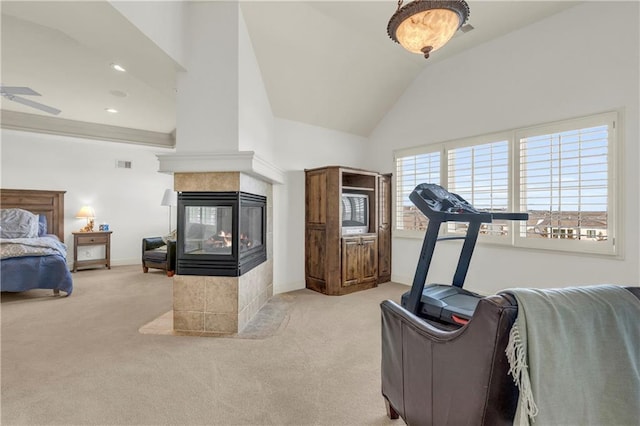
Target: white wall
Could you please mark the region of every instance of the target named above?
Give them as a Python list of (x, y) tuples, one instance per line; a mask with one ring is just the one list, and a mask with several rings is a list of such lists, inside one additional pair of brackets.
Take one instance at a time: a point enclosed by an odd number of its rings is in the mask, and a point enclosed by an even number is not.
[(304, 233), (305, 201), (305, 178), (304, 169), (335, 165), (360, 168), (364, 166), (363, 153), (367, 147), (367, 141), (362, 137), (283, 119), (275, 119), (275, 151), (277, 155), (275, 164), (285, 171), (286, 181), (283, 185), (274, 185), (274, 293), (278, 293), (305, 288), (304, 265), (305, 238)]
[[(371, 137), (372, 148), (367, 159), (371, 168), (393, 171), (392, 153), (394, 149), (422, 145), (613, 110), (622, 110), (623, 118), (621, 125), (624, 181), (622, 186), (624, 217), (622, 232), (624, 259), (554, 253), (480, 245), (476, 249), (465, 287), (488, 293), (507, 287), (520, 286), (548, 287), (602, 283), (638, 285), (640, 281), (639, 260), (639, 178), (637, 165), (639, 158), (639, 51), (639, 4), (635, 2), (586, 2), (573, 8), (445, 61), (428, 66), (383, 120)], [(393, 280), (408, 284), (412, 281), (422, 240), (395, 238), (393, 242)], [(460, 245), (449, 242), (439, 244), (427, 282), (451, 283)]]
[[(1, 188), (22, 189), (65, 190), (65, 242), (68, 248), (68, 263), (73, 263), (73, 239), (71, 233), (80, 229), (87, 223), (84, 219), (76, 219), (75, 215), (82, 205), (89, 204), (96, 210), (96, 226), (106, 221), (113, 232), (111, 253), (112, 265), (141, 263), (141, 238), (166, 235), (169, 230), (169, 208), (160, 205), (165, 189), (173, 186), (172, 176), (158, 173), (156, 153), (170, 151), (160, 149), (110, 142), (104, 142), (8, 130), (2, 129), (1, 134)], [(115, 168), (116, 160), (132, 161), (132, 169)], [(175, 207), (171, 219), (175, 223)]]
[(272, 163), (276, 161), (274, 146), (274, 119), (269, 99), (264, 84), (242, 12), (240, 10), (238, 32), (239, 85), (238, 93), (239, 101), (239, 135), (238, 147), (240, 151), (254, 151), (259, 157), (268, 162)]
[(365, 153), (369, 146), (366, 138), (355, 135), (276, 117), (275, 123), (276, 135), (277, 165), (284, 170), (297, 170), (301, 171), (305, 169), (334, 165), (363, 168), (366, 163)]
[(184, 9), (186, 2), (180, 1), (110, 1), (109, 3), (166, 53), (176, 61), (184, 67), (185, 60), (183, 51)]

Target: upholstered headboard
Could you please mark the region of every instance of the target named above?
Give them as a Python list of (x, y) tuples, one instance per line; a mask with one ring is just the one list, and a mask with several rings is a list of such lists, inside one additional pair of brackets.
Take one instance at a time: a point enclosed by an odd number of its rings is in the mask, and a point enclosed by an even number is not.
[(30, 190), (8, 189), (0, 189), (0, 208), (19, 208), (30, 211), (35, 214), (41, 214), (47, 217), (48, 233), (57, 235), (60, 240), (64, 242), (64, 197), (65, 191)]

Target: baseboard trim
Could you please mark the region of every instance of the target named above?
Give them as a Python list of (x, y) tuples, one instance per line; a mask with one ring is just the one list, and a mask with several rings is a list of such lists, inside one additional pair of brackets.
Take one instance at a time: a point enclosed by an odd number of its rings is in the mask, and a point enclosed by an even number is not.
[(391, 279), (392, 282), (409, 286), (411, 286), (413, 281), (413, 277), (407, 276), (403, 276), (395, 274), (392, 274)]

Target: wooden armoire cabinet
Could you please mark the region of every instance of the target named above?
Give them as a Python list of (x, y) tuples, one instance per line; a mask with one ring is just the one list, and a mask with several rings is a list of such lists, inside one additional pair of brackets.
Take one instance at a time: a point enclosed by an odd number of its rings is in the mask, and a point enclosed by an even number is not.
[(391, 274), (391, 174), (383, 175), (376, 172), (337, 166), (305, 170), (305, 272), (307, 288), (330, 295), (341, 295), (374, 287), (379, 283), (390, 281)]

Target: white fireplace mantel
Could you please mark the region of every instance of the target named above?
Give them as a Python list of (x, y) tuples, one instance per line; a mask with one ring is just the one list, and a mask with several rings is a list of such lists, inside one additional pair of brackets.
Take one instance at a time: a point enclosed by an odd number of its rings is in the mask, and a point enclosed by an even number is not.
[(240, 172), (248, 174), (265, 181), (274, 184), (282, 184), (284, 181), (284, 172), (270, 163), (257, 156), (253, 151), (236, 151), (234, 152), (181, 153), (165, 154), (158, 154), (157, 157), (159, 161), (159, 172), (168, 173), (226, 172)]

